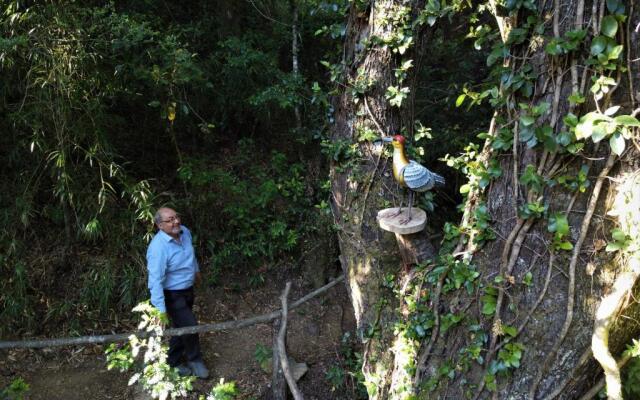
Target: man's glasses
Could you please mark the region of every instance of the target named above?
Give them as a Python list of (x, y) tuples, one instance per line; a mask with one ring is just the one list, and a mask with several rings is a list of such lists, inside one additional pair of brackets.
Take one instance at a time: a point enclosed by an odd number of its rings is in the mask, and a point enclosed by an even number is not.
[(169, 218), (165, 220), (161, 220), (161, 222), (166, 223), (173, 223), (177, 221), (180, 221), (180, 216), (178, 215), (174, 215), (176, 216), (169, 217)]

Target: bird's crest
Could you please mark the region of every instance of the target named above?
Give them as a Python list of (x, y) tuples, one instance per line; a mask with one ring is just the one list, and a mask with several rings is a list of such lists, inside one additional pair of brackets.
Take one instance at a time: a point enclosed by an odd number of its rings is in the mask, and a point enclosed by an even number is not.
[(405, 138), (401, 135), (394, 135), (393, 138), (395, 140), (402, 144), (406, 143), (405, 142)]

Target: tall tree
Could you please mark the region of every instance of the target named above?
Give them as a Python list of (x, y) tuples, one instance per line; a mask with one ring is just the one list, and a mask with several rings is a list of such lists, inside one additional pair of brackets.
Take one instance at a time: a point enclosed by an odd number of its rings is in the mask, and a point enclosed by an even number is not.
[[(406, 308), (395, 295), (389, 283), (396, 281), (408, 283), (412, 274), (398, 271), (397, 246), (395, 236), (381, 232), (376, 223), (376, 213), (392, 199), (387, 188), (394, 186), (381, 153), (373, 151), (368, 140), (375, 136), (387, 135), (407, 131), (409, 127), (403, 125), (400, 107), (408, 97), (407, 74), (411, 64), (408, 56), (413, 44), (413, 20), (416, 16), (418, 3), (386, 0), (373, 3), (353, 2), (349, 11), (342, 69), (345, 86), (335, 101), (335, 122), (332, 132), (333, 154), (341, 154), (332, 165), (331, 174), (333, 199), (332, 206), (338, 230), (342, 264), (348, 277), (348, 284), (361, 338), (366, 342), (363, 369), (369, 396), (376, 399), (401, 398), (413, 387), (413, 378), (410, 372), (417, 350), (416, 343), (394, 329), (396, 324), (402, 320), (399, 310)], [(409, 240), (416, 249), (416, 257), (421, 261), (434, 254), (425, 233), (413, 235)], [(401, 292), (414, 290), (407, 286)]]
[(638, 184), (637, 92), (640, 68), (638, 64), (638, 20), (633, 3), (620, 0), (566, 1), (507, 0), (487, 2), (500, 31), (487, 63), (494, 66), (495, 86), (482, 93), (468, 93), (457, 101), (489, 99), (495, 111), (482, 149), (470, 146), (466, 154), (448, 161), (466, 172), (470, 180), (461, 189), (466, 195), (462, 220), (458, 226), (447, 225), (440, 255), (431, 263), (402, 271), (394, 242), (377, 228), (374, 217), (388, 194), (384, 161), (379, 162), (369, 146), (358, 141), (371, 129), (387, 134), (403, 129), (399, 112), (394, 108), (408, 91), (401, 83), (403, 44), (410, 35), (411, 17), (431, 23), (442, 13), (441, 3), (430, 1), (421, 12), (408, 11), (417, 4), (399, 1), (351, 4), (344, 55), (345, 87), (336, 101), (336, 123), (333, 130), (334, 145), (355, 150), (332, 168), (334, 205), (342, 255), (359, 328), (365, 342), (364, 372), (371, 398), (489, 398), (578, 398), (593, 386), (604, 367), (610, 398), (620, 398), (620, 375), (615, 361), (638, 330), (632, 319), (622, 317), (636, 311), (629, 298), (638, 274), (638, 198), (631, 189)]

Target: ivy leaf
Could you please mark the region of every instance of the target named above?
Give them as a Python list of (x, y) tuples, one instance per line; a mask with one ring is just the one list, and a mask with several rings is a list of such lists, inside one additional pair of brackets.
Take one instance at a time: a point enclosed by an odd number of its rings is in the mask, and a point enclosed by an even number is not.
[(620, 108), (620, 106), (615, 106), (608, 108), (604, 113), (605, 115), (610, 116), (614, 115)]
[(503, 325), (503, 332), (509, 336), (511, 337), (515, 337), (517, 334), (517, 330), (515, 327), (507, 325)]
[(533, 138), (535, 138), (534, 133), (535, 135), (535, 131), (532, 127), (528, 127), (527, 125), (523, 126), (520, 132), (519, 139), (522, 142), (527, 142)]
[(558, 248), (564, 250), (572, 250), (573, 248), (573, 244), (567, 241), (564, 241), (558, 244)]
[(528, 115), (524, 115), (520, 117), (520, 121), (524, 126), (528, 126), (532, 125), (535, 121), (535, 118), (532, 116)]
[(627, 236), (626, 235), (621, 229), (617, 228), (616, 228), (611, 231), (612, 237), (615, 241), (619, 242), (623, 242), (627, 240)]
[(555, 213), (549, 220), (548, 229), (549, 232), (553, 232), (558, 233), (561, 237), (567, 235), (569, 232), (569, 226), (567, 216), (559, 213)]
[(597, 143), (603, 139), (607, 136), (606, 131), (604, 124), (597, 124), (592, 127), (592, 133), (591, 137), (594, 143)]
[(625, 146), (625, 141), (621, 134), (620, 133), (616, 133), (610, 137), (609, 142), (611, 148), (613, 152), (619, 156), (624, 152), (626, 145)]
[(614, 122), (619, 125), (640, 127), (640, 123), (636, 118), (629, 115), (621, 115), (614, 118)]
[(579, 120), (578, 120), (577, 116), (572, 113), (569, 112), (563, 119), (563, 121), (567, 126), (574, 127), (578, 124)]
[(581, 104), (585, 102), (586, 98), (579, 93), (572, 93), (574, 94), (570, 95), (568, 99), (569, 99), (570, 103), (575, 104)]
[(618, 45), (616, 46), (607, 54), (608, 60), (613, 60), (618, 59), (623, 50), (623, 45)]
[(618, 7), (620, 3), (620, 0), (607, 0), (606, 2), (608, 11), (611, 13), (614, 13)]
[(485, 302), (483, 305), (482, 312), (484, 315), (492, 315), (495, 313), (496, 309), (496, 303), (489, 303)]
[(622, 243), (618, 242), (611, 242), (613, 243), (608, 243), (605, 250), (608, 252), (612, 252), (617, 251), (623, 248), (624, 247)]
[(617, 32), (618, 28), (618, 23), (615, 17), (611, 15), (608, 15), (603, 18), (601, 28), (601, 33), (611, 38), (614, 38)]
[(523, 284), (525, 284), (527, 286), (531, 286), (532, 282), (532, 277), (533, 277), (531, 272), (527, 272), (524, 277), (523, 280)]
[(598, 37), (594, 38), (591, 44), (591, 54), (595, 56), (596, 56), (604, 51), (607, 45), (607, 42), (606, 37), (602, 36), (596, 36)]

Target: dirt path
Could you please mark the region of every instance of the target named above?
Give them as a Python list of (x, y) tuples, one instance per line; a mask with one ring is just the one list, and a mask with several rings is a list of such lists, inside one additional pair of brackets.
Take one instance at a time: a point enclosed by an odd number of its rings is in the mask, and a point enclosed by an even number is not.
[[(129, 375), (106, 370), (102, 346), (88, 346), (80, 348), (0, 351), (0, 388), (5, 387), (15, 378), (22, 377), (31, 387), (26, 399), (47, 400), (133, 399), (133, 391), (127, 384)], [(344, 332), (353, 332), (354, 326), (353, 313), (344, 285), (339, 284), (327, 293), (292, 311), (289, 318), (287, 342), (288, 354), (299, 362), (305, 362), (309, 367), (307, 374), (300, 380), (299, 385), (307, 400), (348, 399), (352, 397), (346, 387), (335, 391), (325, 376), (332, 366), (341, 365), (340, 344)], [(221, 378), (236, 381), (243, 399), (268, 399), (270, 376), (260, 368), (254, 355), (257, 345), (263, 345), (270, 348), (272, 341), (272, 325), (257, 325), (238, 330), (205, 334), (201, 336), (204, 358), (211, 371), (211, 380), (196, 382), (192, 398), (197, 399), (199, 395), (204, 395)], [(275, 274), (265, 278), (264, 284), (254, 288), (229, 284), (233, 279), (212, 289), (198, 288), (196, 312), (202, 323), (206, 323), (245, 318), (279, 309), (279, 297), (286, 279)], [(314, 289), (304, 285), (301, 279), (293, 279), (290, 300), (295, 300)]]

